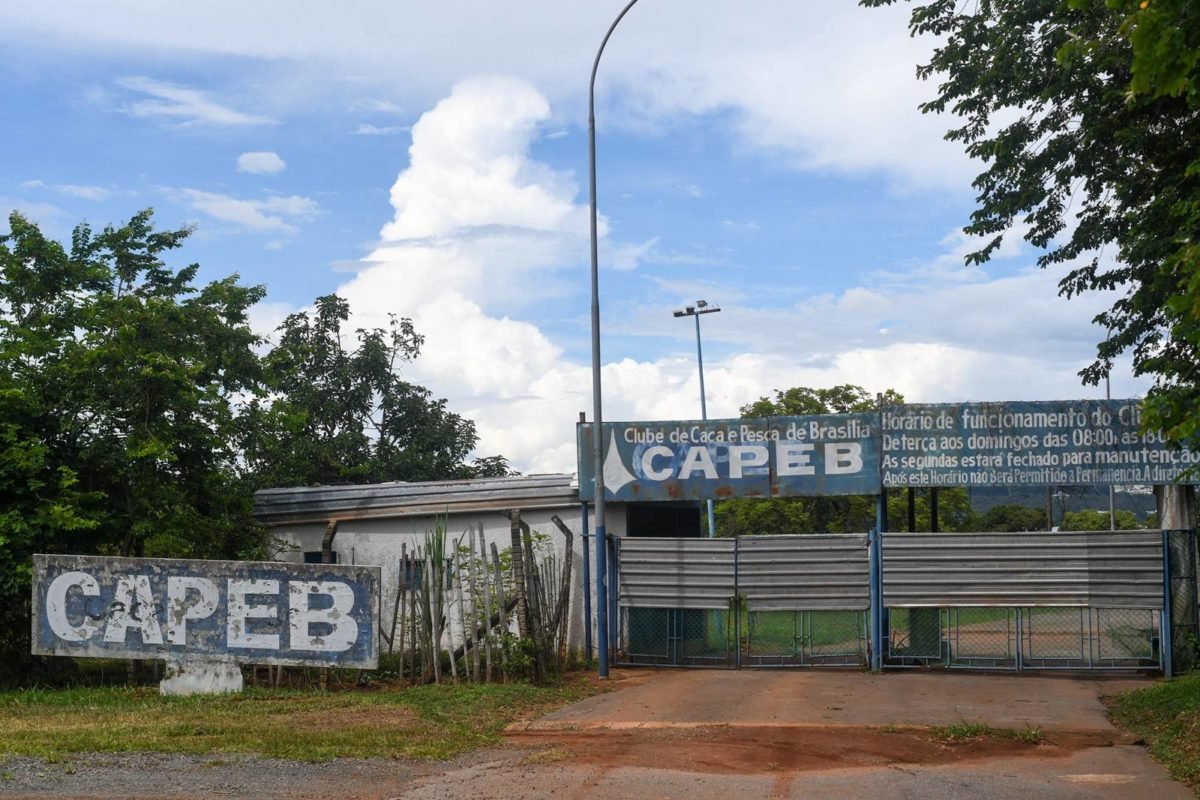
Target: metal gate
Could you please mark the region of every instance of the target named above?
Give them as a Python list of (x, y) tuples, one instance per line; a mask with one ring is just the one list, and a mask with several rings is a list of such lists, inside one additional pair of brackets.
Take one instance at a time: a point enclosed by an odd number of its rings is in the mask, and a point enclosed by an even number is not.
[(732, 613), (737, 590), (735, 571), (737, 539), (706, 539), (630, 538), (617, 540), (618, 612), (617, 661), (625, 664), (696, 666), (736, 666), (737, 616)]
[(885, 665), (915, 664), (1014, 669), (1158, 668), (1163, 662), (1162, 611), (1164, 604), (1163, 538), (1160, 531), (1112, 532), (921, 534), (885, 533), (882, 538), (882, 598), (886, 642)]
[(745, 537), (709, 540), (704, 539), (630, 538), (618, 540), (617, 559), (618, 611), (615, 662), (632, 665), (720, 666), (859, 666), (867, 664), (868, 542), (867, 534)]
[(867, 664), (867, 611), (870, 605), (867, 534), (745, 537), (737, 540), (737, 582), (744, 627), (739, 663), (748, 666), (855, 666)]
[(1159, 669), (1170, 660), (1170, 625), (1162, 532), (1133, 532), (801, 535), (704, 539), (630, 538), (616, 540), (617, 608), (613, 660), (619, 664), (728, 667), (875, 666), (885, 667), (924, 666), (1000, 669)]

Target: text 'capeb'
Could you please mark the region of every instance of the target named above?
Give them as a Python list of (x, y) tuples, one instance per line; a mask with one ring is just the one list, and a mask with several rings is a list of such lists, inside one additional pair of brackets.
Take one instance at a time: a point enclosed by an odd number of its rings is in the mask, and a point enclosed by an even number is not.
[(251, 663), (364, 665), (377, 661), (375, 639), (378, 602), (378, 567), (300, 564), (106, 558), (75, 556), (35, 556), (34, 615), (34, 653), (76, 656), (162, 658), (189, 656)]

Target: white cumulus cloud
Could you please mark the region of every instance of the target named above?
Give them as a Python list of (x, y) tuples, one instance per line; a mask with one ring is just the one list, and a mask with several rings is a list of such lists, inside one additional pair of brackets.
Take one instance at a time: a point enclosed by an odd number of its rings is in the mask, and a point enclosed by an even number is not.
[(250, 174), (262, 174), (273, 175), (282, 172), (286, 167), (286, 163), (278, 154), (268, 151), (243, 152), (237, 159), (237, 171)]
[[(587, 263), (587, 211), (573, 177), (532, 159), (530, 149), (550, 117), (549, 103), (531, 84), (515, 79), (487, 78), (461, 83), (414, 125), (409, 161), (390, 189), (393, 214), (374, 249), (337, 291), (351, 302), (356, 326), (383, 325), (391, 312), (410, 316), (426, 340), (421, 357), (404, 370), (478, 425), (481, 454), (502, 453), (524, 472), (572, 471), (576, 462), (574, 425), (580, 410), (591, 414), (591, 373), (581, 341), (583, 326), (568, 329), (573, 340), (530, 319), (545, 319), (544, 308), (585, 291)], [(1080, 387), (1077, 372), (1091, 357), (1098, 334), (1089, 319), (1109, 298), (1096, 295), (1067, 303), (1056, 296), (1057, 274), (1032, 268), (999, 272), (953, 267), (971, 243), (949, 235), (941, 255), (908, 271), (871, 276), (871, 285), (852, 285), (836, 293), (787, 295), (742, 282), (646, 281), (673, 299), (608, 308), (603, 324), (606, 361), (603, 367), (605, 419), (688, 419), (700, 416), (692, 325), (680, 325), (663, 310), (700, 296), (723, 302), (723, 311), (704, 320), (709, 417), (736, 416), (740, 407), (779, 388), (856, 383), (874, 392), (893, 387), (912, 401), (1036, 399), (1100, 396), (1096, 389)], [(252, 202), (193, 192), (246, 224), (275, 212), (281, 225), (286, 198)], [(674, 337), (678, 345), (664, 357), (638, 360), (620, 354), (620, 336)], [(631, 260), (652, 260), (654, 241), (629, 245), (605, 240), (606, 263), (624, 250)], [(1134, 394), (1142, 387), (1128, 379), (1114, 382), (1114, 396)], [(297, 213), (315, 213), (304, 198), (292, 198)], [(608, 268), (606, 276), (629, 275)], [(1023, 257), (1016, 246), (1006, 256)]]

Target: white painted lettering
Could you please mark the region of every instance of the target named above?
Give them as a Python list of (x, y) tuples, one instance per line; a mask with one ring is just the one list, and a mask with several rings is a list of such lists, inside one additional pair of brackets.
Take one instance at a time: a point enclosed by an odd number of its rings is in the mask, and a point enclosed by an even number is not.
[(671, 477), (672, 471), (670, 465), (664, 469), (655, 469), (654, 464), (654, 459), (659, 456), (669, 458), (673, 456), (673, 451), (665, 445), (655, 445), (646, 448), (642, 454), (641, 461), (642, 471), (646, 478), (656, 481), (666, 480)]
[(266, 634), (249, 632), (246, 622), (251, 619), (277, 619), (277, 607), (273, 605), (249, 605), (246, 600), (247, 595), (278, 595), (280, 590), (279, 581), (274, 579), (252, 580), (229, 579), (228, 584), (228, 595), (227, 642), (229, 647), (233, 647), (278, 650), (280, 645), (279, 634)]
[(85, 615), (80, 625), (71, 625), (67, 610), (67, 596), (71, 588), (78, 587), (82, 596), (95, 597), (100, 594), (98, 582), (90, 574), (77, 571), (69, 571), (61, 574), (54, 579), (47, 589), (46, 602), (46, 610), (49, 626), (56, 636), (64, 641), (77, 642), (88, 641), (100, 628), (91, 623)]
[[(356, 643), (359, 627), (351, 615), (354, 607), (353, 588), (341, 582), (303, 581), (289, 581), (289, 605), (290, 649), (326, 652), (345, 652)], [(311, 608), (311, 598), (318, 594), (332, 598), (332, 605), (326, 608)], [(313, 633), (311, 628), (315, 625), (329, 628), (327, 632)]]
[[(217, 586), (210, 579), (190, 576), (169, 576), (167, 583), (166, 627), (168, 643), (185, 646), (187, 639), (186, 628), (187, 620), (196, 620), (208, 618), (215, 613), (219, 599)], [(194, 592), (197, 596), (195, 602), (188, 604), (188, 592)]]
[(735, 479), (743, 477), (744, 468), (759, 467), (768, 464), (769, 456), (767, 447), (763, 445), (731, 445), (729, 449), (730, 465), (730, 478)]
[(694, 472), (699, 471), (707, 479), (715, 481), (718, 477), (717, 469), (711, 454), (706, 446), (701, 445), (688, 448), (679, 471), (680, 480), (689, 478)]
[(779, 441), (775, 443), (777, 469), (777, 475), (781, 477), (805, 475), (811, 475), (815, 473), (815, 468), (812, 464), (811, 460), (815, 445), (807, 442), (797, 442)]
[(860, 443), (826, 443), (825, 447), (825, 473), (833, 475), (840, 474), (848, 474), (860, 472), (863, 468), (862, 453), (862, 447)]
[(104, 640), (109, 643), (126, 643), (128, 632), (131, 628), (138, 630), (144, 645), (152, 644), (161, 645), (163, 641), (150, 581), (148, 575), (129, 575), (120, 577), (117, 581), (105, 631)]

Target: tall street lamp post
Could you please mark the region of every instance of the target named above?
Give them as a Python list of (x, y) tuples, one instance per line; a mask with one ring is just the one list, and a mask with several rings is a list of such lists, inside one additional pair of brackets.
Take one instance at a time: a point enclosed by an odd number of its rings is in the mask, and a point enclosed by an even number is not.
[[(704, 314), (720, 312), (720, 307), (703, 300), (697, 300), (694, 305), (689, 305), (684, 308), (674, 312), (674, 317), (686, 317), (691, 316), (695, 318), (696, 336), (702, 420), (707, 421), (706, 398), (701, 341), (700, 316)], [(715, 538), (714, 506), (711, 497), (707, 502), (707, 514), (709, 538)]]
[(608, 29), (596, 54), (589, 81), (589, 118), (588, 122), (591, 280), (591, 314), (593, 413), (592, 427), (595, 524), (598, 676), (606, 679), (609, 673), (608, 654), (608, 603), (607, 599), (606, 522), (605, 493), (603, 475), (600, 328), (598, 261), (595, 116), (594, 107), (594, 95), (597, 70), (605, 47), (615, 28), (638, 0), (630, 0)]

